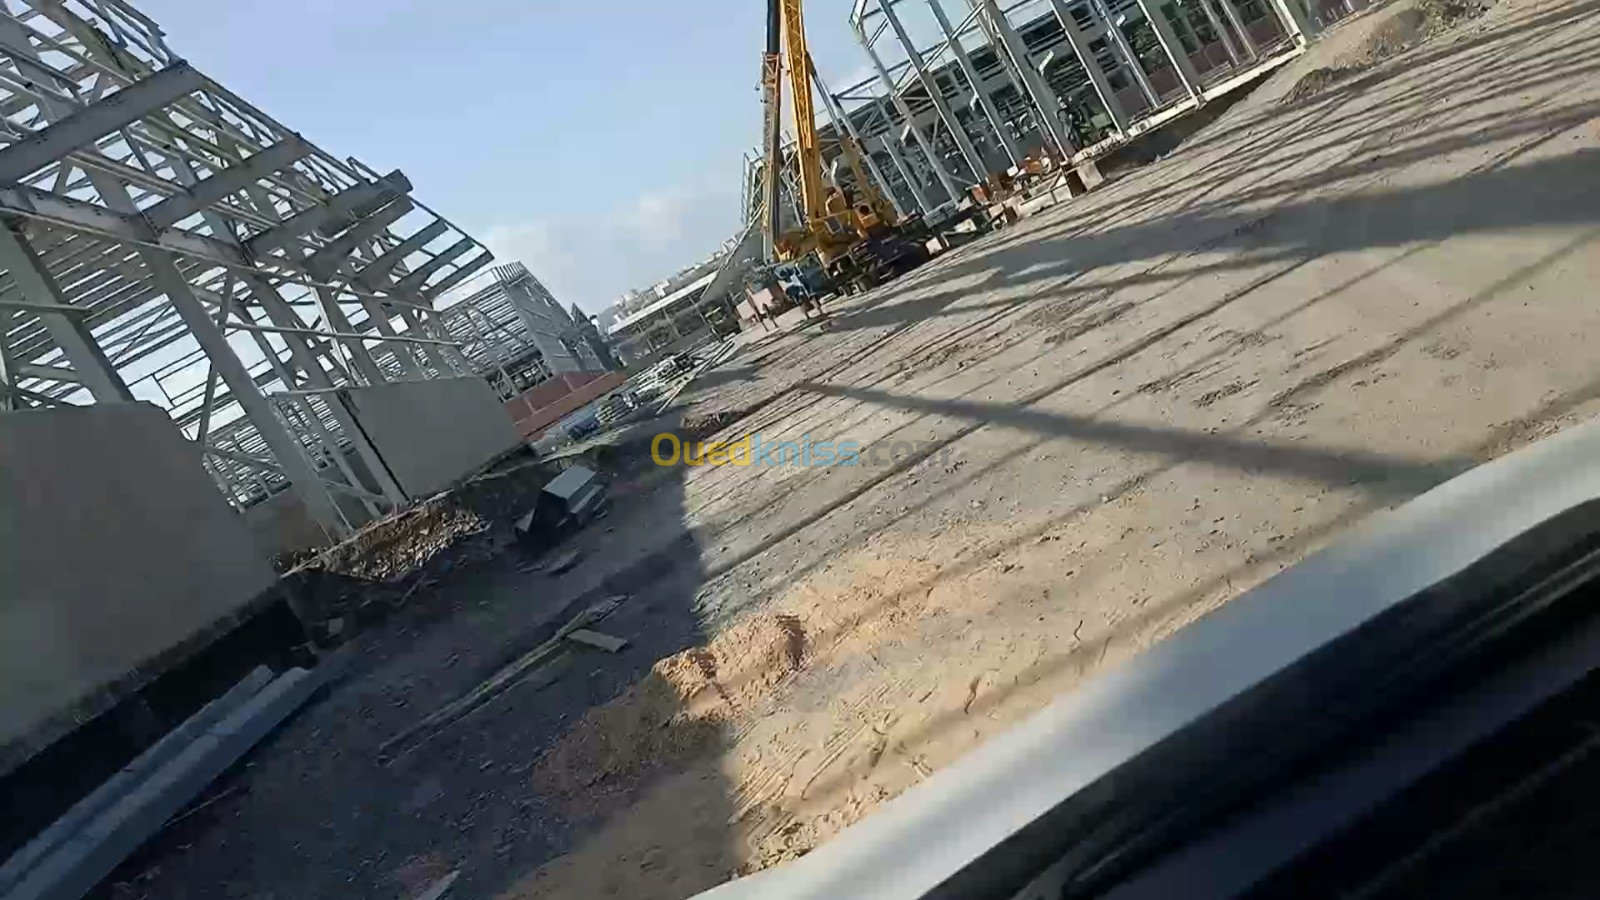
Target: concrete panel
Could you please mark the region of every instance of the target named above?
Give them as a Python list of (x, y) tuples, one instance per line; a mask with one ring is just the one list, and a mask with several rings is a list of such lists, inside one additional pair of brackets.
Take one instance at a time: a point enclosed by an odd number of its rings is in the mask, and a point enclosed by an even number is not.
[(246, 527), (204, 473), (197, 452), (161, 410), (147, 404), (116, 404), (77, 409), (40, 410), (0, 414), (0, 746), (8, 745), (244, 606), (274, 584), (275, 575)]
[(342, 396), (403, 490), (413, 498), (424, 497), (447, 487), (522, 443), (512, 421), (500, 399), (482, 378), (469, 377), (378, 385), (348, 390)]

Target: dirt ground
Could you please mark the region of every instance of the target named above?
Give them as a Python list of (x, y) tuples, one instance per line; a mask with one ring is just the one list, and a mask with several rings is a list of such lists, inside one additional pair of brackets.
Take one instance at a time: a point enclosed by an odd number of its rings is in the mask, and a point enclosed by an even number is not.
[[(945, 257), (885, 289), (835, 305), (833, 326), (760, 334), (688, 392), (689, 416), (736, 414), (715, 438), (860, 442), (883, 450), (857, 466), (644, 467), (621, 477), (614, 513), (579, 538), (586, 560), (563, 577), (531, 572), (511, 553), (457, 573), (358, 642), (358, 669), (255, 756), (231, 795), (184, 823), (122, 874), (114, 895), (164, 897), (415, 896), (439, 876), (460, 871), (452, 897), (681, 897), (803, 853), (1075, 685), (1200, 617), (1369, 516), (1465, 469), (1600, 411), (1600, 370), (1587, 343), (1600, 320), (1600, 2), (1503, 0), (1484, 16), (1295, 99), (1286, 97), (1309, 73), (1360, 59), (1393, 7), (1347, 22), (1168, 158)], [(619, 654), (583, 654), (555, 680), (530, 682), (387, 766), (376, 760), (382, 742), (546, 637), (574, 603), (619, 590), (632, 596), (602, 627), (633, 642)]]

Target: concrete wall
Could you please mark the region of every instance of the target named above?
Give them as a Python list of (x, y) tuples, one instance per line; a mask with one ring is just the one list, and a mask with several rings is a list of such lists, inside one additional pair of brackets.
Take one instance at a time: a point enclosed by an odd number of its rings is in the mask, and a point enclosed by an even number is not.
[(467, 377), (389, 384), (351, 389), (345, 393), (349, 407), (403, 489), (414, 498), (430, 495), (452, 484), (522, 443), (501, 400), (482, 378)]
[(146, 403), (0, 413), (0, 747), (27, 736), (51, 719), (243, 607), (274, 583), (275, 576), (249, 531), (203, 471), (196, 447), (184, 439), (164, 412)]

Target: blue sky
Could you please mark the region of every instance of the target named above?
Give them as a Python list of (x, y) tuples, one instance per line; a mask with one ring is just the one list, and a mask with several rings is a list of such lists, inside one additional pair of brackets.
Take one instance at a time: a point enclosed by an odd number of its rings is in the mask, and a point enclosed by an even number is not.
[[(629, 288), (645, 286), (710, 253), (738, 224), (740, 154), (756, 144), (759, 128), (759, 59), (764, 40), (764, 0), (212, 0), (134, 0), (141, 9), (161, 23), (173, 50), (260, 108), (337, 156), (356, 156), (380, 171), (401, 168), (412, 178), (418, 197), (489, 244), (501, 260), (522, 259), (562, 298), (596, 312)], [(806, 10), (814, 57), (836, 91), (847, 77), (863, 77), (865, 59), (845, 24), (849, 0), (811, 0)]]

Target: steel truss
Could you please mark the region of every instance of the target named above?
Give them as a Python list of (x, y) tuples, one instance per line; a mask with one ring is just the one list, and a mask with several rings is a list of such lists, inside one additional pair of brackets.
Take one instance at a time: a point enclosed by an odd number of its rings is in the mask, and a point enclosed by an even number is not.
[[(1235, 77), (1305, 45), (1319, 30), (1299, 0), (1024, 0), (1003, 5), (999, 0), (856, 0), (848, 20), (876, 75), (828, 98), (830, 118), (875, 152), (873, 175), (896, 202), (931, 214), (994, 170), (1016, 162), (1032, 148), (1065, 159), (1089, 158), (1235, 87)], [(1264, 18), (1279, 41), (1260, 47), (1251, 24)], [(1104, 129), (1076, 136), (1069, 122), (1085, 123), (1103, 119)], [(885, 34), (896, 39), (886, 51)]]
[(169, 50), (159, 25), (123, 0), (0, 0), (0, 295), (0, 410), (149, 400), (167, 408), (180, 428), (203, 448), (205, 464), (231, 502), (242, 508), (292, 488), (330, 537), (347, 533), (354, 522), (407, 501), (346, 409), (339, 389), (474, 372), (436, 308), (439, 298), (491, 261), (485, 247), (415, 199), (402, 172), (380, 175), (353, 159), (338, 160), (198, 71)]

